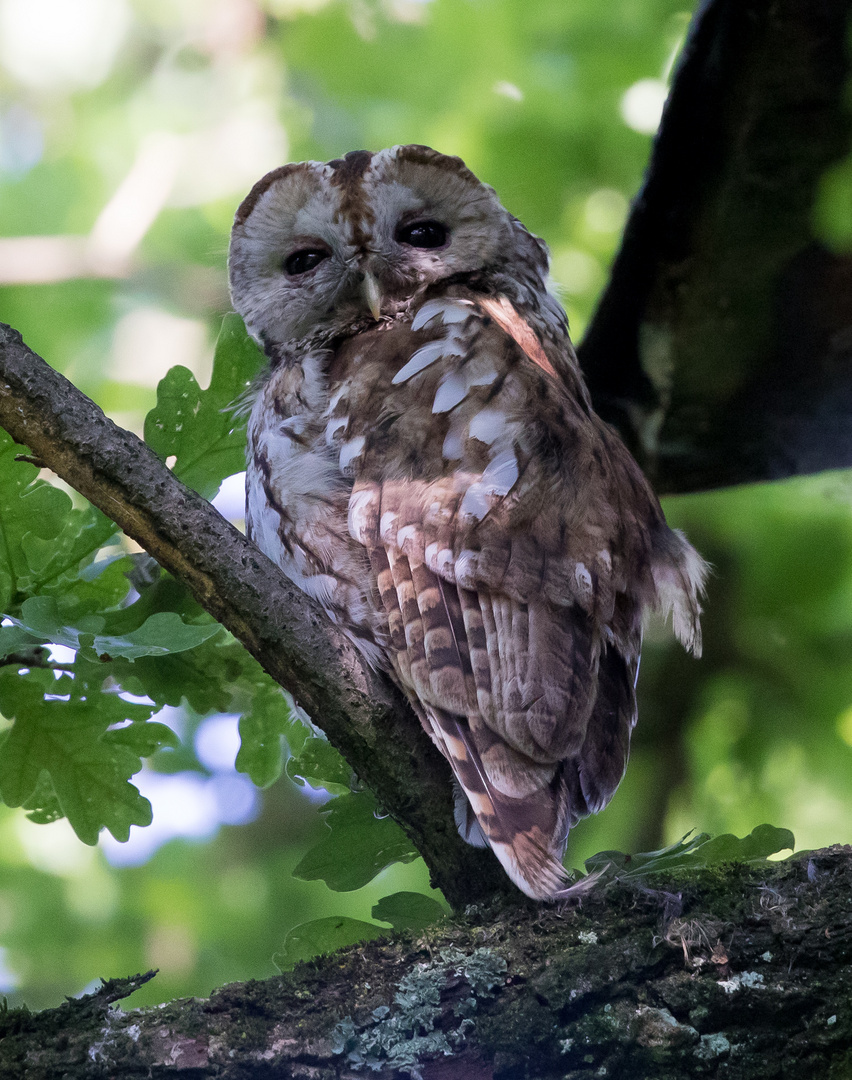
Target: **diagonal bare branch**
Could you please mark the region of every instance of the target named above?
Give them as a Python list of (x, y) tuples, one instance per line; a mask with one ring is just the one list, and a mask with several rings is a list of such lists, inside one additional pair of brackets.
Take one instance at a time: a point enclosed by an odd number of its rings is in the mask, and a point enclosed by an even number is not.
[(103, 511), (171, 573), (186, 584), (200, 604), (239, 640), (279, 684), (288, 689), (406, 832), (429, 866), (433, 882), (455, 907), (510, 890), (491, 852), (472, 849), (460, 839), (453, 823), (450, 771), (398, 690), (366, 666), (358, 652), (283, 575), (274, 564), (201, 497), (181, 483), (139, 438), (117, 426), (89, 399), (27, 347), (18, 332), (0, 322), (0, 424), (43, 463)]

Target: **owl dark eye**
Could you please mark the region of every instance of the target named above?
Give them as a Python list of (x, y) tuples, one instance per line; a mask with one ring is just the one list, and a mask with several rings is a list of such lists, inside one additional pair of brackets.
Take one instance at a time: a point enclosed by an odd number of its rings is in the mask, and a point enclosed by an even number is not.
[(414, 222), (398, 227), (395, 239), (400, 243), (423, 249), (435, 249), (445, 246), (449, 238), (449, 231), (445, 225), (433, 220), (423, 220)]
[(284, 260), (283, 267), (286, 273), (291, 276), (299, 276), (313, 269), (329, 256), (329, 252), (322, 249), (308, 249), (296, 250)]

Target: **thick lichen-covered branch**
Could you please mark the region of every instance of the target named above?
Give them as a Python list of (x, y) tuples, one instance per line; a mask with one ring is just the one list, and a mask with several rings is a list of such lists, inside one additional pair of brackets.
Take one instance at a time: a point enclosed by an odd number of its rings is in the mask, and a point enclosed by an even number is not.
[(399, 692), (365, 665), (357, 651), (260, 551), (223, 518), (212, 505), (182, 484), (142, 441), (112, 423), (95, 404), (26, 347), (16, 331), (0, 323), (0, 424), (38, 459), (110, 517), (164, 567), (186, 584), (201, 605), (237, 637), (265, 668), (304, 707), (382, 804), (402, 825), (430, 867), (434, 881), (453, 905), (468, 903), (505, 889), (503, 874), (490, 853), (472, 849), (461, 841), (454, 826), (449, 771)]
[(23, 1011), (0, 1017), (0, 1074), (7, 1080), (72, 1080), (120, 1075), (127, 1080), (177, 1074), (232, 1080), (253, 1077), (388, 1080), (407, 1076), (429, 1080), (583, 1080), (601, 1076), (682, 1080), (725, 1075), (745, 1079), (849, 1076), (852, 1018), (848, 1006), (852, 935), (847, 912), (852, 883), (852, 848), (834, 848), (778, 863), (740, 864), (613, 884), (576, 910), (481, 908), (417, 934), (404, 934), (344, 950), (267, 981), (228, 985), (206, 1000), (192, 999), (126, 1013), (109, 1007), (127, 988), (111, 982), (100, 992), (35, 1017)]

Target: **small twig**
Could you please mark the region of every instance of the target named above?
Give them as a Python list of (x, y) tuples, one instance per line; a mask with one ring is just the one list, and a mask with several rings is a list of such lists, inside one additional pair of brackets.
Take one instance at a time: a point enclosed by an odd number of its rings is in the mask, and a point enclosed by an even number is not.
[(15, 462), (29, 463), (40, 469), (46, 468), (47, 467), (44, 461), (40, 458), (33, 455), (23, 454), (16, 454), (14, 458)]

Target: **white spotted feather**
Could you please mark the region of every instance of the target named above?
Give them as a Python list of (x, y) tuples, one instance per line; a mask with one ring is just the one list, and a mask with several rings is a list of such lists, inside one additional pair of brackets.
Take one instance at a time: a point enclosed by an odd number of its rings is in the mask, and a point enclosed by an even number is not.
[(246, 520), (249, 536), (351, 637), (370, 663), (387, 671), (403, 689), (455, 775), (458, 830), (472, 843), (488, 843), (519, 889), (541, 900), (576, 895), (560, 862), (571, 826), (609, 801), (624, 772), (636, 713), (635, 690), (643, 619), (648, 611), (671, 612), (676, 636), (698, 654), (700, 601), (705, 565), (681, 534), (669, 530), (657, 501), (623, 444), (593, 413), (571, 343), (564, 313), (547, 290), (548, 252), (460, 162), (425, 147), (404, 145), (372, 154), (361, 150), (334, 162), (288, 165), (259, 180), (236, 214), (229, 266), (233, 303), (270, 358), (270, 376), (257, 392), (249, 423)]

